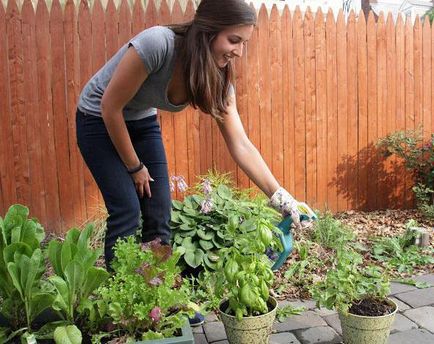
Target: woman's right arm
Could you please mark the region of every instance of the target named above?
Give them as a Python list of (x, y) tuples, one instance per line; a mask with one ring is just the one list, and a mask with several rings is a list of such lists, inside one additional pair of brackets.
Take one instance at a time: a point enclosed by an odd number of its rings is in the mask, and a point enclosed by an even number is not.
[[(137, 53), (134, 48), (130, 48), (124, 55), (116, 68), (110, 81), (103, 95), (101, 103), (101, 109), (102, 117), (110, 137), (120, 157), (128, 170), (133, 169), (139, 165), (140, 161), (133, 147), (123, 116), (123, 109), (130, 99), (132, 99), (148, 75), (144, 64)], [(143, 197), (145, 192), (151, 198), (151, 193), (149, 183), (152, 179), (145, 165), (139, 172), (132, 174), (139, 196)]]

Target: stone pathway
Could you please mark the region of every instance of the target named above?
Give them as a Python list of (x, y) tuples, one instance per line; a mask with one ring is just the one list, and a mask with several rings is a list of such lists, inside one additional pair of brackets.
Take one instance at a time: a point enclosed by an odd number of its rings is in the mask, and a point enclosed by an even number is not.
[[(388, 344), (434, 344), (434, 273), (429, 275), (414, 277), (415, 280), (428, 282), (432, 286), (425, 289), (417, 289), (416, 287), (392, 282), (391, 291), (391, 297), (397, 302), (399, 309), (392, 327)], [(280, 302), (281, 305), (290, 304), (297, 307), (302, 306), (306, 308), (302, 314), (290, 317), (281, 323), (276, 321), (273, 328), (270, 344), (295, 344), (326, 343), (342, 343), (340, 323), (336, 312), (316, 308), (313, 301), (292, 300)], [(223, 325), (213, 313), (206, 317), (205, 325), (193, 329), (196, 344), (228, 344), (227, 338)]]

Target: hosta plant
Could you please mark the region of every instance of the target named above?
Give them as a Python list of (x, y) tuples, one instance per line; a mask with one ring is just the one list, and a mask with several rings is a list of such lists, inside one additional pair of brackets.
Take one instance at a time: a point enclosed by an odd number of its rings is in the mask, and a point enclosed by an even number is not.
[(277, 223), (280, 218), (279, 214), (267, 206), (267, 201), (265, 197), (253, 196), (249, 190), (240, 190), (234, 187), (229, 177), (211, 172), (200, 178), (199, 183), (191, 188), (187, 197), (181, 202), (174, 199), (171, 220), (171, 227), (173, 234), (173, 247), (181, 251), (181, 262), (184, 266), (192, 268), (203, 268), (213, 271), (219, 258), (219, 251), (223, 248), (232, 246), (234, 241), (241, 232), (254, 228), (254, 224), (260, 219), (270, 227)]
[(118, 240), (115, 249), (115, 259), (112, 265), (114, 272), (105, 285), (99, 288), (100, 301), (99, 306), (99, 312), (104, 315), (106, 319), (110, 321), (107, 334), (102, 334), (97, 338), (101, 339), (104, 335), (128, 338), (132, 340), (150, 340), (176, 336), (180, 329), (186, 322), (186, 316), (192, 315), (189, 305), (189, 285), (183, 282), (179, 274), (180, 270), (177, 265), (180, 255), (178, 251), (173, 252), (170, 246), (162, 245), (159, 239), (145, 244), (137, 243), (134, 237), (130, 237), (124, 240)]

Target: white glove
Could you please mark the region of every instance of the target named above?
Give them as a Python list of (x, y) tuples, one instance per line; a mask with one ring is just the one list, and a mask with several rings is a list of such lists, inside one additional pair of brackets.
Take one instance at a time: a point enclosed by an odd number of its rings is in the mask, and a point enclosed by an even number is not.
[[(300, 221), (300, 217), (301, 215), (300, 211), (299, 202), (295, 200), (293, 196), (287, 191), (283, 188), (279, 187), (271, 197), (270, 200), (270, 205), (275, 209), (281, 213), (285, 217), (290, 215), (294, 225), (298, 230), (304, 227)], [(312, 217), (308, 214), (313, 214), (314, 217), (314, 212), (305, 204), (303, 204), (303, 209), (307, 208), (306, 210), (308, 217)]]

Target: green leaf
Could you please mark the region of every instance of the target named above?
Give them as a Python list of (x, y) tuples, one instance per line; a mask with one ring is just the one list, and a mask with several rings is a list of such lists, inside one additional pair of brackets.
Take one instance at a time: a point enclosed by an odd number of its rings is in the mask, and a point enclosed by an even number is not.
[(223, 199), (228, 200), (232, 198), (232, 193), (231, 191), (226, 185), (220, 184), (217, 189), (217, 194)]
[(10, 275), (12, 279), (13, 284), (15, 288), (19, 293), (21, 297), (22, 300), (24, 300), (24, 292), (20, 282), (19, 270), (17, 264), (13, 262), (11, 262), (7, 264), (7, 268)]
[(177, 209), (178, 210), (182, 210), (183, 208), (183, 203), (177, 200), (173, 200), (172, 203), (173, 208)]
[(53, 239), (49, 242), (48, 247), (48, 257), (50, 262), (54, 269), (55, 273), (59, 276), (64, 277), (61, 261), (61, 257), (62, 245), (59, 241)]
[(33, 251), (31, 247), (25, 243), (21, 242), (17, 243), (14, 243), (8, 246), (6, 246), (3, 252), (3, 256), (5, 263), (12, 262), (16, 261), (15, 260), (17, 255), (25, 255), (29, 257), (32, 255)]
[(69, 306), (71, 298), (69, 291), (69, 288), (66, 281), (61, 278), (62, 277), (56, 276), (51, 276), (49, 279), (50, 283), (51, 281), (57, 290), (57, 294), (53, 302), (53, 308), (56, 310), (61, 310), (65, 312), (67, 315), (69, 312)]
[(215, 235), (213, 231), (210, 231), (206, 232), (203, 230), (198, 230), (197, 233), (198, 237), (204, 240), (209, 240), (213, 239)]
[[(77, 249), (76, 245), (70, 242), (70, 240), (65, 240), (65, 241), (62, 246), (61, 253), (61, 263), (62, 271), (65, 271), (67, 266), (69, 265), (76, 253)], [(72, 231), (68, 232), (71, 233), (71, 232)]]
[(192, 267), (195, 268), (202, 264), (204, 253), (201, 249), (198, 249), (194, 251), (187, 251), (184, 256), (184, 258), (187, 264)]
[(89, 245), (88, 243), (94, 229), (94, 225), (92, 224), (88, 224), (85, 228), (85, 229), (81, 231), (80, 235), (77, 241), (77, 245), (78, 251), (85, 251), (87, 250)]
[(82, 298), (88, 298), (92, 292), (98, 288), (109, 276), (109, 274), (105, 269), (96, 267), (91, 267), (88, 271), (86, 280), (84, 281), (84, 285), (81, 291)]
[(68, 230), (68, 231), (65, 238), (65, 242), (71, 243), (76, 245), (80, 236), (81, 232), (79, 229), (75, 228), (72, 228)]
[(50, 307), (51, 307), (54, 301), (54, 297), (52, 294), (43, 292), (38, 292), (40, 293), (33, 293), (31, 296), (30, 303), (29, 301), (30, 307), (30, 315), (31, 319), (35, 319), (41, 312)]
[(57, 327), (55, 331), (54, 332), (54, 340), (56, 344), (81, 344), (82, 342), (82, 335), (80, 330), (74, 325), (68, 325), (70, 326), (65, 326)]
[(29, 213), (29, 209), (26, 207), (19, 204), (16, 204), (11, 206), (5, 216), (4, 221), (4, 226), (3, 230), (4, 240), (7, 244), (11, 244), (10, 238), (11, 232), (14, 227), (21, 227), (28, 217)]
[(214, 246), (212, 242), (204, 240), (199, 240), (199, 243), (202, 248), (206, 251), (210, 250), (210, 249), (214, 248)]
[(81, 264), (76, 261), (71, 261), (68, 265), (65, 270), (65, 274), (66, 280), (68, 284), (71, 296), (74, 298), (81, 288), (82, 286), (84, 276), (83, 275), (83, 270)]

